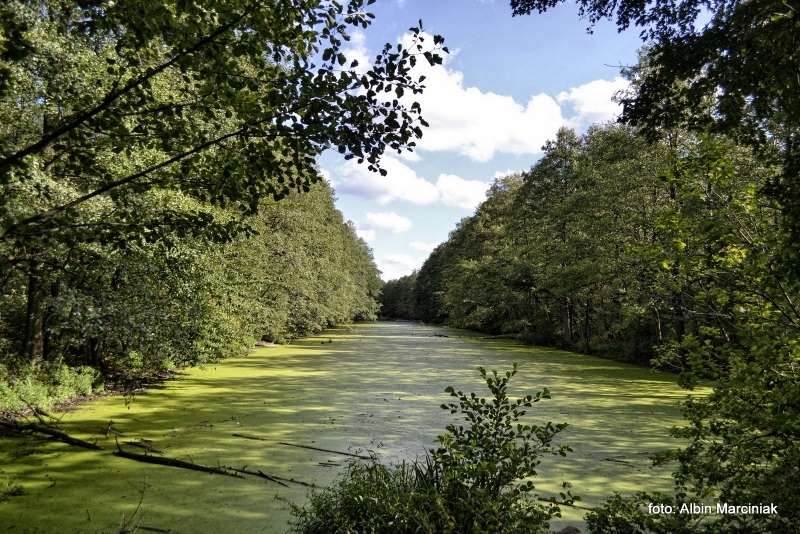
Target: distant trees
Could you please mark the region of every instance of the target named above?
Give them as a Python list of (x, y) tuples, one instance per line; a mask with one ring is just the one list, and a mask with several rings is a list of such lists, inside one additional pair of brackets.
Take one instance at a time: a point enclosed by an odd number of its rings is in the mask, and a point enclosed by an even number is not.
[[(473, 216), (462, 220), (446, 242), (438, 247), (419, 270), (414, 287), (414, 309), (405, 316), (498, 334), (515, 333), (530, 341), (590, 352), (612, 353), (623, 358), (645, 360), (654, 355), (653, 346), (675, 336), (683, 318), (674, 312), (671, 298), (656, 283), (660, 268), (649, 248), (671, 241), (657, 221), (671, 205), (671, 189), (664, 179), (673, 153), (665, 143), (651, 145), (627, 126), (594, 127), (583, 137), (564, 129), (546, 146), (544, 156), (530, 171), (498, 179), (489, 190), (488, 197)], [(408, 300), (409, 296), (384, 293), (384, 306), (391, 306), (391, 299)]]
[(385, 283), (382, 289), (380, 315), (385, 318), (394, 319), (411, 319), (415, 317), (414, 289), (417, 277), (417, 272)]

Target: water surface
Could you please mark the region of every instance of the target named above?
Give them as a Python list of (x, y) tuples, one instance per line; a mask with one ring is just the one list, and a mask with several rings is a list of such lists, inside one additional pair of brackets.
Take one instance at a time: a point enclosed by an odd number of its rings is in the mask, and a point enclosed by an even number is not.
[[(467, 391), (484, 391), (476, 367), (508, 369), (513, 361), (520, 362), (520, 371), (510, 391), (516, 397), (549, 387), (553, 398), (537, 404), (531, 418), (571, 424), (559, 439), (575, 450), (566, 458), (545, 458), (538, 486), (545, 494), (558, 491), (561, 480), (571, 481), (584, 506), (593, 506), (612, 491), (669, 489), (668, 471), (651, 469), (648, 455), (676, 444), (667, 437), (668, 428), (681, 422), (677, 403), (686, 396), (670, 375), (616, 362), (561, 351), (523, 346), (509, 341), (488, 340), (460, 331), (405, 322), (380, 322), (341, 328), (285, 346), (257, 348), (248, 356), (185, 371), (178, 378), (137, 397), (129, 406), (118, 396), (87, 403), (62, 418), (65, 429), (81, 438), (98, 441), (104, 451), (82, 450), (64, 444), (0, 439), (0, 478), (11, 478), (24, 487), (26, 493), (0, 504), (0, 531), (33, 533), (114, 532), (124, 523), (184, 533), (285, 532), (289, 502), (302, 502), (308, 488), (290, 483), (289, 488), (258, 479), (243, 480), (136, 462), (111, 455), (116, 443), (144, 439), (168, 456), (207, 465), (243, 466), (319, 485), (326, 485), (340, 472), (345, 456), (278, 444), (284, 442), (343, 451), (371, 450), (389, 462), (420, 455), (452, 419), (439, 405), (449, 397), (442, 392), (448, 384)], [(580, 524), (581, 511), (570, 508), (556, 525)], [(261, 436), (268, 441), (247, 440), (233, 433)]]

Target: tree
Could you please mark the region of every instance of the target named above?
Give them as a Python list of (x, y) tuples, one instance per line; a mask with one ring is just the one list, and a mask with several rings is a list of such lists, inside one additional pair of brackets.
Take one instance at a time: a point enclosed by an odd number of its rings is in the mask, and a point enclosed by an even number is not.
[[(655, 520), (634, 511), (653, 496), (610, 499), (606, 508), (593, 514), (589, 526), (600, 531), (619, 529), (626, 531), (783, 531), (796, 523), (797, 496), (784, 488), (797, 486), (797, 447), (798, 393), (796, 300), (800, 225), (800, 80), (798, 5), (792, 2), (607, 2), (580, 0), (579, 10), (592, 23), (615, 16), (618, 29), (638, 26), (647, 45), (640, 64), (627, 70), (633, 86), (621, 99), (625, 109), (620, 120), (639, 127), (650, 139), (671, 136), (679, 126), (696, 134), (667, 174), (672, 202), (658, 226), (672, 237), (672, 248), (665, 240), (651, 248), (669, 276), (662, 276), (680, 326), (673, 340), (662, 345), (658, 363), (674, 365), (688, 387), (701, 376), (714, 378), (713, 395), (685, 405), (690, 425), (677, 433), (691, 444), (673, 455), (679, 460), (673, 501), (712, 498), (737, 502), (774, 502), (779, 506), (777, 515), (750, 517), (740, 514), (718, 518), (681, 517), (679, 521)], [(548, 9), (559, 2), (550, 0), (511, 0), (515, 16)], [(701, 27), (697, 19), (709, 15), (709, 21)]]
[[(772, 196), (780, 202), (784, 215), (783, 225), (793, 238), (785, 249), (791, 270), (796, 268), (800, 230), (800, 79), (795, 75), (800, 69), (800, 57), (797, 53), (800, 22), (797, 3), (773, 0), (754, 2), (712, 0), (645, 2), (626, 0), (611, 3), (600, 0), (578, 0), (579, 14), (593, 25), (601, 19), (614, 19), (620, 31), (633, 26), (641, 28), (641, 36), (647, 45), (647, 61), (627, 71), (634, 80), (635, 89), (621, 98), (624, 108), (621, 121), (639, 126), (652, 139), (675, 127), (683, 126), (697, 132), (709, 131), (726, 134), (765, 152), (764, 156), (781, 164), (781, 171), (775, 174), (769, 185)], [(535, 11), (541, 13), (559, 4), (559, 0), (510, 0), (514, 15), (528, 15)], [(708, 23), (700, 23), (707, 15)]]
[[(611, 524), (620, 531), (675, 532), (789, 532), (797, 522), (798, 494), (792, 489), (798, 485), (798, 422), (800, 383), (797, 376), (798, 315), (793, 303), (800, 292), (797, 284), (782, 279), (778, 205), (764, 202), (757, 192), (772, 172), (755, 158), (751, 150), (714, 135), (698, 138), (676, 165), (669, 180), (677, 189), (677, 202), (660, 217), (659, 226), (673, 241), (660, 246), (663, 271), (675, 276), (671, 281), (686, 295), (683, 305), (691, 328), (662, 347), (658, 362), (679, 369), (682, 382), (689, 388), (705, 377), (715, 380), (712, 394), (689, 401), (684, 407), (688, 425), (673, 432), (689, 444), (664, 456), (661, 460), (677, 460), (674, 476), (675, 491), (668, 495), (637, 494), (626, 498), (616, 495), (587, 519), (594, 532), (607, 532)], [(649, 501), (679, 504), (686, 502), (758, 503), (775, 504), (779, 512), (767, 515), (742, 513), (713, 516), (682, 515), (659, 517), (640, 513)]]
[(138, 383), (171, 367), (213, 360), (248, 350), (257, 339), (283, 341), (343, 322), (376, 317), (380, 280), (369, 249), (335, 208), (333, 191), (320, 177), (314, 157), (331, 147), (381, 173), (380, 157), (387, 150), (411, 150), (425, 125), (420, 105), (402, 97), (420, 93), (424, 84), (410, 72), (417, 60), (437, 62), (443, 42), (414, 27), (411, 47), (388, 45), (366, 66), (347, 58), (349, 34), (370, 24), (369, 0), (256, 1), (224, 0), (197, 3), (178, 0), (108, 2), (104, 0), (76, 2), (17, 0), (0, 5), (0, 346), (3, 382), (47, 381), (50, 370), (86, 364), (101, 370), (107, 379)]

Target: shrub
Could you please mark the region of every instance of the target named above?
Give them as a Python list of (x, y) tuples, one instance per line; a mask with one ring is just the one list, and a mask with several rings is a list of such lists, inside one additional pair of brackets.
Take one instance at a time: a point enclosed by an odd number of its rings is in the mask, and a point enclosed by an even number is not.
[(492, 395), (491, 399), (480, 398), (474, 393), (466, 394), (451, 387), (445, 389), (455, 400), (441, 406), (452, 414), (462, 416), (468, 426), (450, 424), (438, 439), (439, 447), (429, 451), (424, 458), (397, 466), (384, 466), (373, 460), (367, 463), (351, 463), (342, 477), (330, 488), (313, 492), (304, 507), (293, 506), (293, 531), (306, 534), (350, 532), (367, 533), (456, 532), (547, 533), (550, 518), (560, 516), (559, 504), (571, 504), (575, 499), (564, 484), (565, 490), (557, 501), (543, 502), (536, 493), (533, 481), (542, 455), (549, 454), (565, 455), (570, 448), (553, 444), (553, 438), (567, 426), (548, 422), (541, 426), (521, 422), (527, 410), (540, 400), (550, 398), (547, 390), (512, 401), (508, 396), (508, 384), (518, 370), (515, 363), (513, 369), (502, 375), (480, 368), (480, 372)]
[(97, 370), (87, 366), (71, 367), (59, 361), (51, 364), (31, 365), (22, 368), (12, 375), (4, 366), (0, 367), (0, 412), (19, 412), (31, 407), (35, 407), (47, 410), (55, 404), (102, 389)]
[(453, 521), (442, 504), (436, 470), (429, 455), (426, 462), (403, 463), (397, 466), (389, 467), (374, 461), (349, 463), (344, 475), (330, 488), (312, 493), (305, 508), (293, 506), (293, 531), (307, 534), (356, 533), (444, 532), (453, 530)]

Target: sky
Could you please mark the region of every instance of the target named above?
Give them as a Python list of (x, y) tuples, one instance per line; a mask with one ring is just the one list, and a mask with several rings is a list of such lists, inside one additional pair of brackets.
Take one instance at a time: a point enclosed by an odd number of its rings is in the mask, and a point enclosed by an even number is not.
[(386, 153), (381, 164), (389, 172), (385, 178), (331, 151), (317, 158), (322, 174), (335, 186), (338, 208), (356, 225), (359, 235), (369, 243), (384, 280), (396, 279), (419, 268), (435, 246), (444, 241), (460, 220), (474, 213), (495, 178), (511, 172), (529, 169), (541, 156), (542, 145), (564, 125), (582, 132), (592, 123), (613, 120), (621, 110), (611, 97), (627, 85), (619, 74), (619, 65), (634, 65), (641, 42), (635, 30), (619, 33), (611, 23), (601, 23), (587, 33), (588, 22), (578, 18), (576, 6), (570, 1), (543, 14), (512, 18), (508, 0), (379, 0), (370, 9), (377, 16), (372, 26), (353, 35), (345, 54), (365, 67), (385, 43), (403, 42), (409, 28), (422, 19), (425, 33), (442, 35), (450, 52), (443, 64), (432, 67), (422, 60), (417, 67), (427, 77), (425, 94), (414, 97), (422, 104), (423, 117), (430, 123), (413, 154)]

